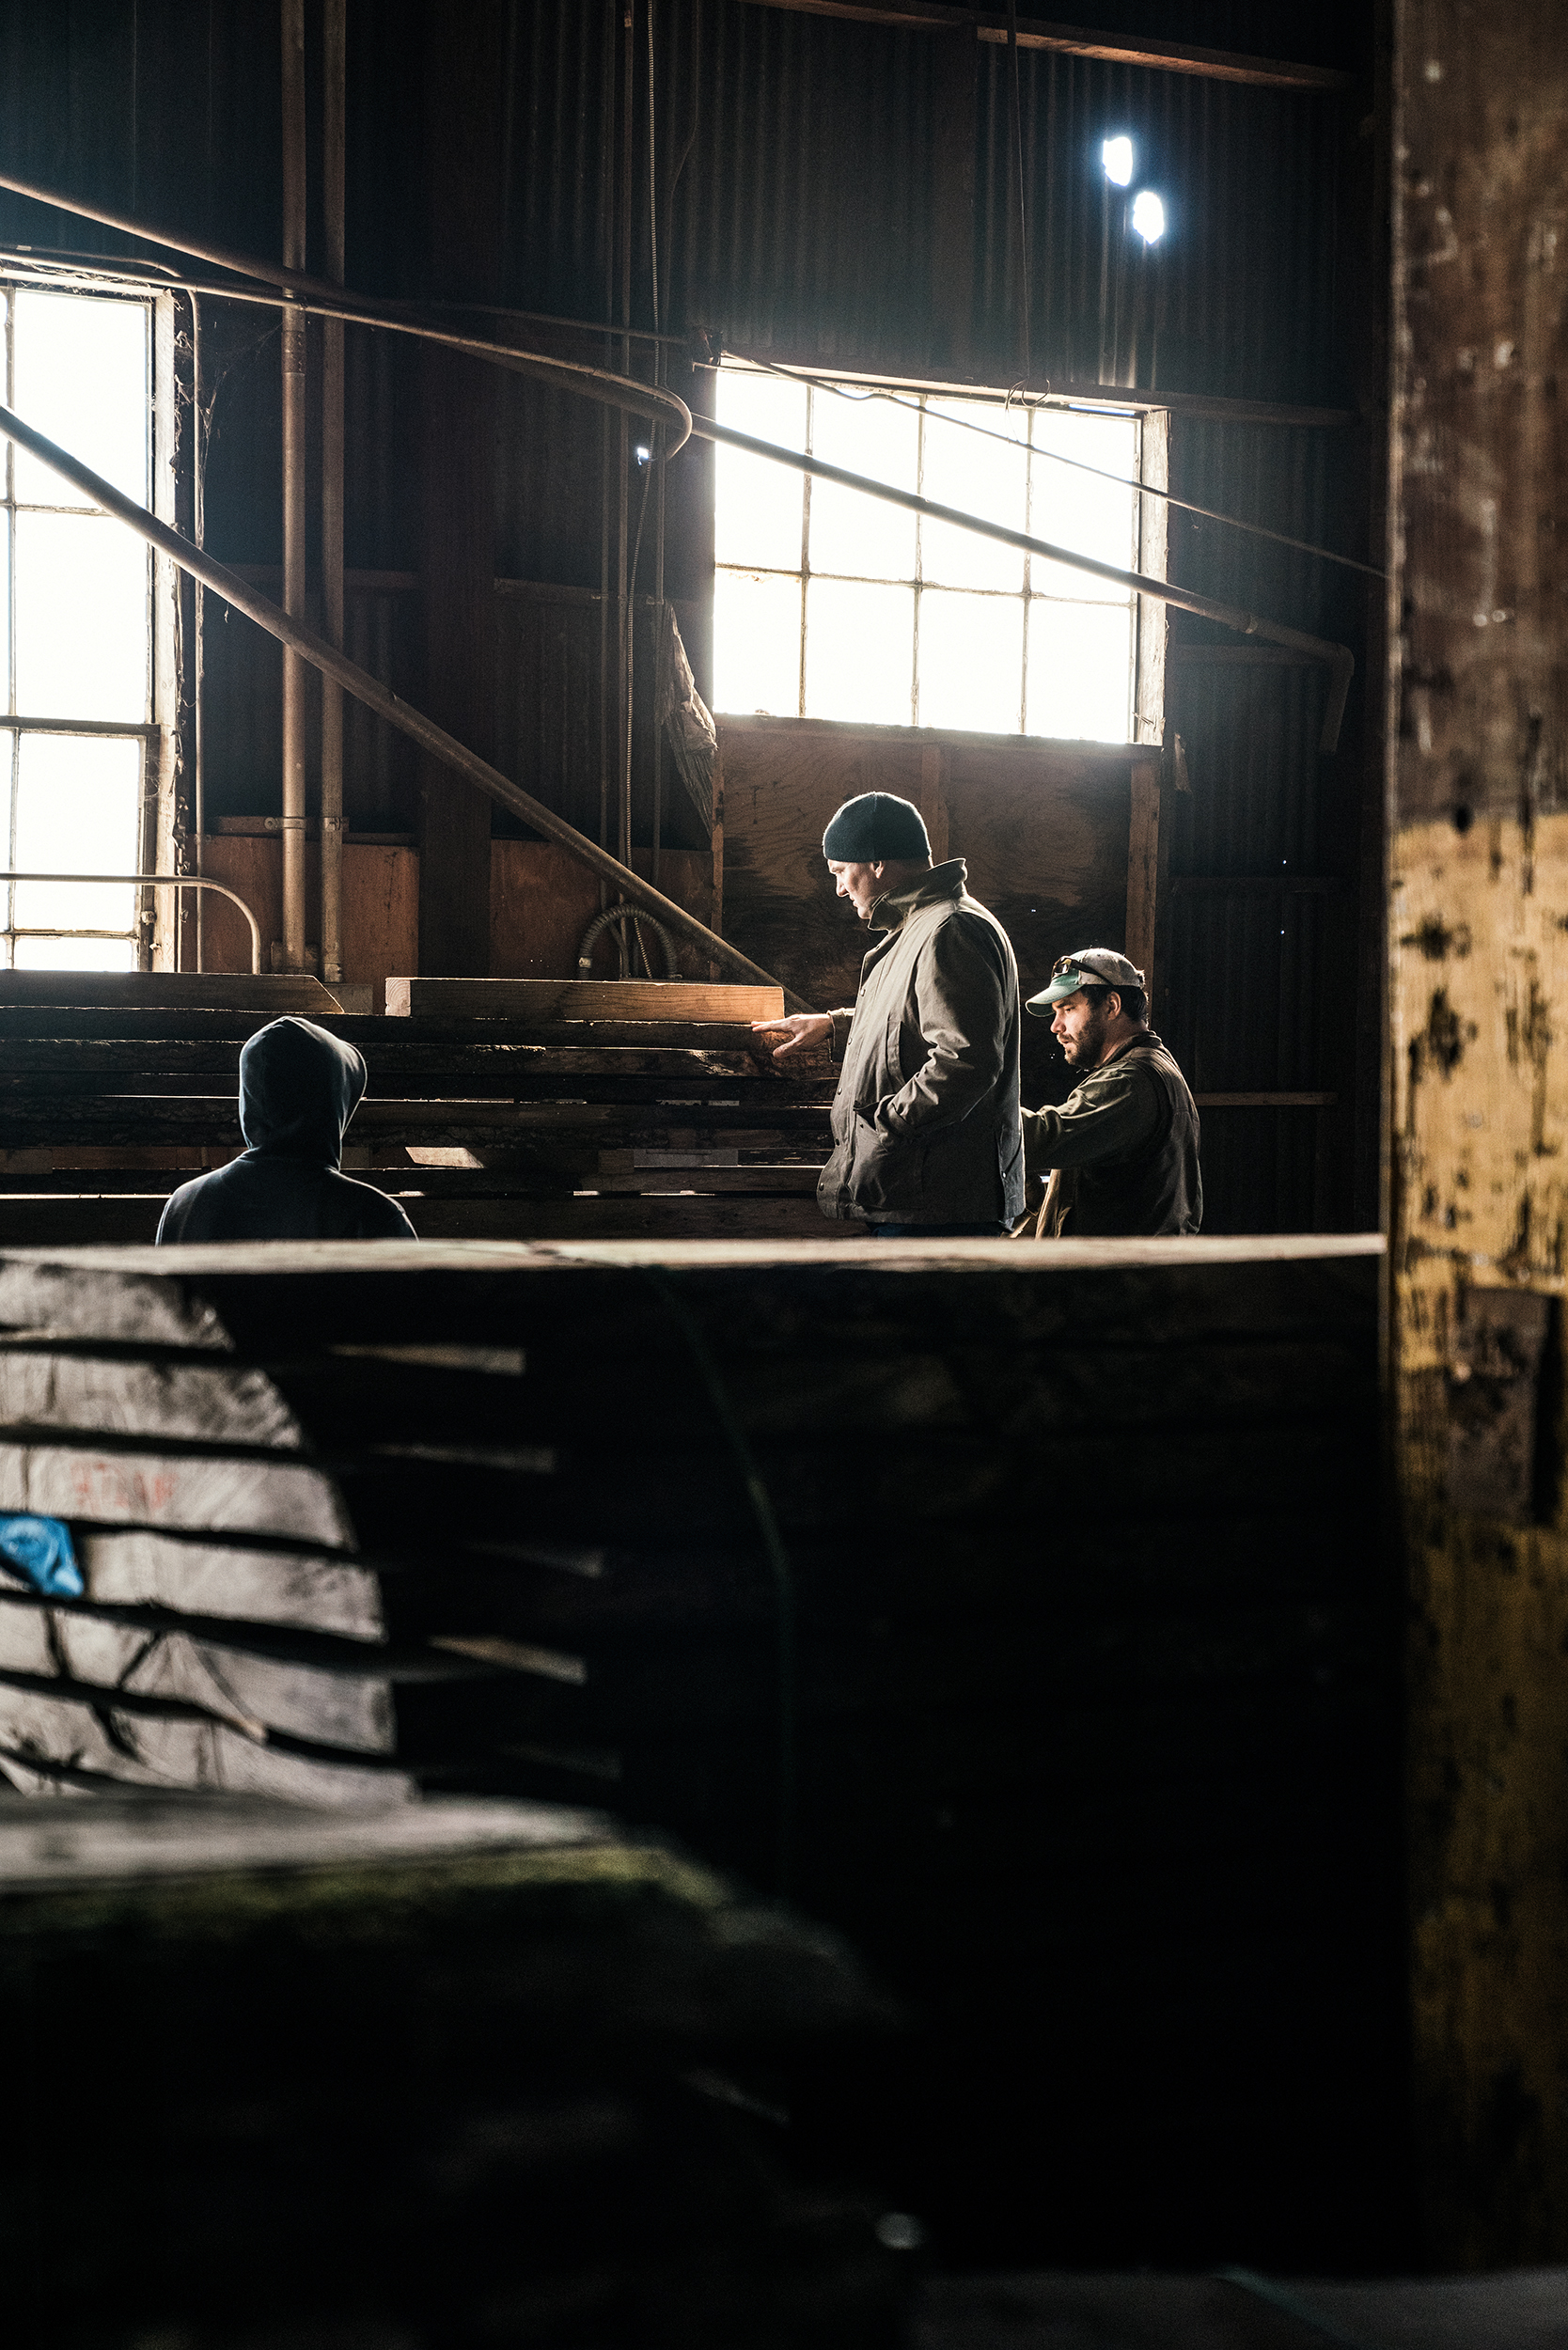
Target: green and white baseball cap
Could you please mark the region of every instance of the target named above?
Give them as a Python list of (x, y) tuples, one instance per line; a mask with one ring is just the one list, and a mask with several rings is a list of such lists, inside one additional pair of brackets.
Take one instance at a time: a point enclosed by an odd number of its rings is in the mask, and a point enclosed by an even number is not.
[(1049, 1017), (1056, 1006), (1086, 986), (1102, 985), (1122, 989), (1145, 989), (1144, 974), (1128, 958), (1107, 948), (1088, 948), (1058, 959), (1048, 987), (1027, 999), (1027, 1009), (1038, 1017)]

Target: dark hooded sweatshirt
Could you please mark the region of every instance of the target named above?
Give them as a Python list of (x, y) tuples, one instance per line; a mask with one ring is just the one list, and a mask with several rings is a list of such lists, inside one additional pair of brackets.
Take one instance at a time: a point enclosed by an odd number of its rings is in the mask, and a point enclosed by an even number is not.
[(290, 1015), (266, 1026), (247, 1042), (240, 1058), (240, 1120), (247, 1149), (238, 1159), (175, 1190), (165, 1208), (156, 1235), (159, 1244), (259, 1240), (416, 1238), (415, 1230), (399, 1204), (372, 1186), (344, 1177), (339, 1170), (344, 1131), (367, 1087), (367, 1067), (359, 1052), (306, 1019)]

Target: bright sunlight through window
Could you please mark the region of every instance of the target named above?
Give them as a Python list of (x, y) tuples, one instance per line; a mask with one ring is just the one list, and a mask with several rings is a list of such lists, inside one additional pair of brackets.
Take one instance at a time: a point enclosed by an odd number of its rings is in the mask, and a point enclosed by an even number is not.
[[(714, 687), (719, 711), (1120, 742), (1130, 740), (1135, 642), (1133, 599), (1119, 586), (721, 446), (717, 448)], [(716, 381), (720, 422), (1124, 569), (1136, 568), (1138, 420), (1083, 410), (1003, 408), (999, 403), (811, 385), (759, 370), (723, 367)]]
[[(29, 455), (7, 443), (0, 520), (5, 538), (0, 552), (0, 783), (7, 821), (5, 867), (12, 871), (133, 873), (140, 870), (142, 780), (150, 697), (151, 566), (146, 543)], [(150, 462), (150, 307), (146, 302), (1, 286), (7, 403), (138, 502), (148, 501)], [(14, 969), (131, 970), (137, 966), (136, 893), (133, 886), (19, 881), (5, 885), (0, 963)]]

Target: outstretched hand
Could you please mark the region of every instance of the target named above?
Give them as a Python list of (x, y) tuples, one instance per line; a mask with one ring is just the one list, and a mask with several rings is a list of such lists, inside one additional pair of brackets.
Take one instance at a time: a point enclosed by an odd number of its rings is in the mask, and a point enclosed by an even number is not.
[(798, 1051), (830, 1044), (833, 1032), (833, 1023), (829, 1014), (797, 1013), (776, 1020), (752, 1022), (751, 1026), (754, 1033), (782, 1040), (773, 1045), (773, 1058), (779, 1059)]

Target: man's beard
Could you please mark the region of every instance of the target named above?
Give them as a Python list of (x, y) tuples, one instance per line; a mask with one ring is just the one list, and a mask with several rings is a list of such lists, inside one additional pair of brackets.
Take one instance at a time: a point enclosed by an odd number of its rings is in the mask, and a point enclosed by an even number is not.
[(1102, 1056), (1107, 1023), (1102, 1015), (1086, 1024), (1072, 1045), (1064, 1047), (1064, 1057), (1071, 1068), (1092, 1068), (1098, 1065)]

